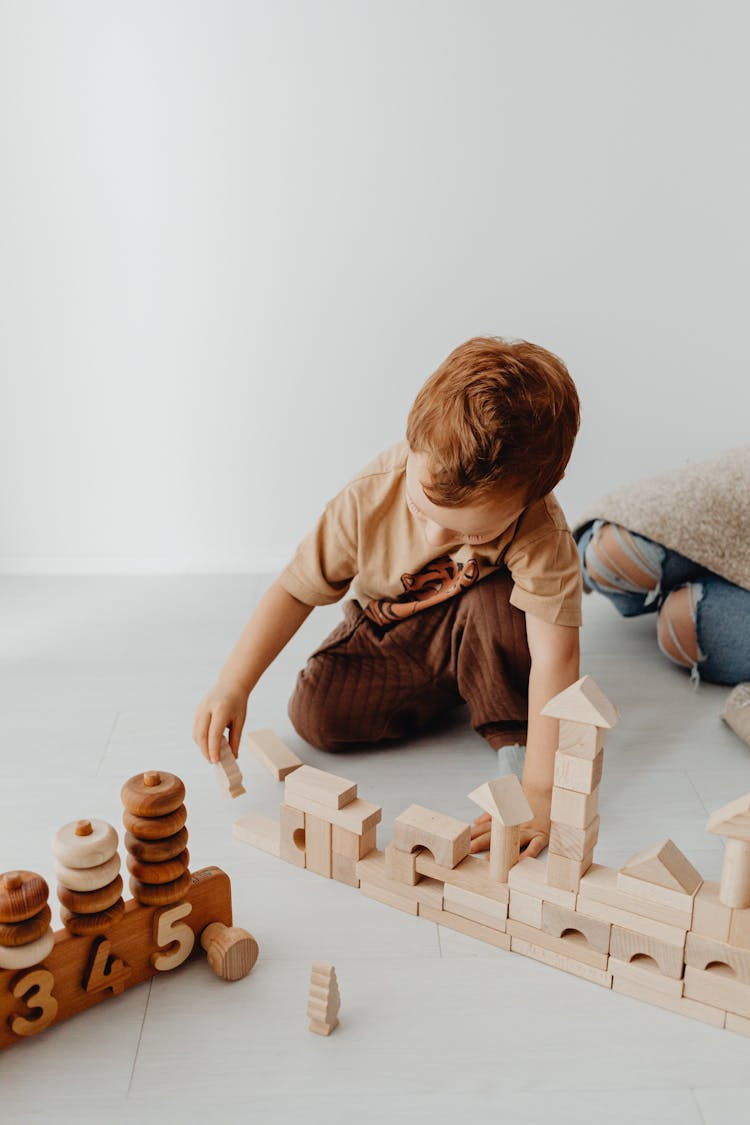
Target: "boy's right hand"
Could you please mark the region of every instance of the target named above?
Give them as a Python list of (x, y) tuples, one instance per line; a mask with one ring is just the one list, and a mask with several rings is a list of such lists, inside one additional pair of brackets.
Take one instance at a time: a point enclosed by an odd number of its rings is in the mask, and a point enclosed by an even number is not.
[(246, 716), (248, 696), (247, 691), (234, 681), (225, 680), (220, 677), (198, 707), (193, 728), (193, 738), (203, 754), (213, 764), (219, 760), (220, 747), (224, 731), (228, 728), (229, 732), (227, 738), (234, 757), (238, 757), (240, 740)]

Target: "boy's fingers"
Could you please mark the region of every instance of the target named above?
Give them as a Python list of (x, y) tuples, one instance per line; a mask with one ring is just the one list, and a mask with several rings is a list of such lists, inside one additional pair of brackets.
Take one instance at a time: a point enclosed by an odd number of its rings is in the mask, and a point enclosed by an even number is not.
[(473, 853), (488, 849), (490, 845), (490, 833), (485, 833), (471, 840), (470, 852)]
[(234, 721), (230, 726), (229, 730), (228, 741), (233, 754), (236, 760), (238, 757), (241, 737), (243, 726), (242, 721)]
[(532, 838), (529, 842), (524, 851), (524, 855), (531, 858), (538, 856), (544, 849), (547, 845), (547, 841), (545, 837), (541, 835)]
[(208, 752), (209, 760), (215, 764), (219, 759), (221, 742), (226, 724), (216, 711), (212, 716), (208, 736)]
[(193, 739), (198, 746), (205, 757), (209, 758), (207, 738), (211, 716), (209, 712), (202, 710), (196, 716), (193, 729)]

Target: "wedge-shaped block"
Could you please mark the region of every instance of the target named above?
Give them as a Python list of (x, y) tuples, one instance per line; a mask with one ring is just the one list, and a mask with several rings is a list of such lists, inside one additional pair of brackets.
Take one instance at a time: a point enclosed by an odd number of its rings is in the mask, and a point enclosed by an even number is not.
[(355, 860), (362, 858), (376, 847), (377, 826), (375, 825), (362, 834), (334, 825), (332, 827), (332, 848), (333, 852)]
[(305, 814), (299, 810), (293, 808), (283, 803), (280, 806), (280, 858), (297, 866), (305, 868)]
[(590, 725), (566, 720), (560, 720), (559, 728), (558, 750), (575, 754), (580, 757), (593, 759), (604, 749), (606, 738), (606, 731)]
[(451, 884), (444, 884), (443, 891), (443, 908), (448, 911), (485, 925), (504, 931), (508, 912), (508, 907), (506, 903), (501, 903), (477, 893)]
[[(617, 881), (618, 873), (615, 869), (594, 863), (580, 880), (579, 897), (584, 897), (587, 902), (593, 900), (612, 907), (631, 920), (636, 917), (650, 919), (681, 930), (683, 935), (689, 927), (689, 920), (684, 910), (628, 895), (618, 890)], [(612, 914), (611, 920), (641, 932), (651, 932), (648, 928), (644, 929)], [(672, 938), (673, 942), (680, 941), (680, 935), (673, 933)], [(601, 911), (596, 911), (596, 917), (601, 916)]]
[(361, 836), (378, 824), (382, 818), (382, 808), (360, 798), (356, 799), (342, 809), (333, 809), (302, 795), (288, 792), (285, 796), (285, 803), (304, 812), (328, 821), (333, 826), (342, 828)]
[(307, 869), (326, 878), (331, 878), (332, 871), (331, 860), (332, 853), (331, 846), (331, 823), (309, 814), (305, 814), (305, 865)]
[(357, 860), (337, 853), (333, 851), (331, 859), (331, 871), (333, 879), (348, 885), (358, 888), (360, 884), (359, 878), (357, 874)]
[(639, 983), (614, 973), (611, 990), (643, 1002), (648, 1003), (719, 1028), (724, 1026), (725, 1013), (717, 1008), (685, 997), (670, 996), (659, 990), (646, 987)]
[(506, 927), (507, 932), (513, 936), (543, 947), (562, 955), (600, 969), (606, 970), (607, 966), (608, 954), (591, 948), (586, 939), (578, 931), (569, 933), (563, 937), (554, 937), (543, 930), (538, 930), (514, 919), (508, 919)]
[(633, 962), (622, 961), (610, 955), (608, 967), (614, 978), (628, 980), (645, 988), (677, 998), (682, 996), (683, 990), (683, 980), (663, 975), (660, 971), (656, 963), (649, 959), (643, 960), (639, 959)]
[(545, 861), (535, 857), (524, 857), (509, 872), (508, 884), (511, 890), (517, 890), (532, 897), (554, 902), (560, 905), (574, 908), (576, 904), (576, 895), (574, 891), (569, 891), (554, 887), (546, 882), (547, 866)]
[(600, 789), (595, 789), (593, 793), (579, 793), (575, 791), (553, 787), (550, 815), (552, 821), (578, 828), (584, 828), (592, 822), (598, 815), (599, 796)]
[(549, 844), (549, 852), (566, 858), (582, 861), (586, 855), (590, 856), (598, 839), (600, 820), (598, 816), (585, 828), (577, 828), (552, 820)]
[(279, 823), (257, 812), (252, 812), (242, 816), (233, 824), (232, 833), (235, 838), (279, 858), (280, 852), (280, 827)]
[(556, 969), (564, 971), (605, 988), (610, 988), (612, 979), (611, 974), (605, 969), (597, 968), (567, 956), (549, 948), (516, 936), (511, 935), (511, 951), (538, 961)]
[(416, 854), (399, 850), (392, 843), (387, 845), (384, 852), (385, 858), (385, 873), (387, 877), (395, 882), (411, 886), (417, 885), (421, 877), (416, 868)]
[(542, 930), (554, 938), (561, 938), (570, 931), (579, 932), (586, 940), (590, 948), (608, 954), (610, 946), (610, 925), (601, 920), (585, 915), (578, 911), (549, 902), (544, 902), (542, 910)]
[(731, 909), (731, 921), (729, 939), (730, 944), (745, 950), (750, 950), (750, 908)]
[(483, 925), (448, 911), (436, 909), (427, 905), (419, 903), (419, 915), (437, 924), (461, 933), (490, 945), (509, 951), (511, 947), (511, 940), (509, 935), (494, 928)]
[(416, 856), (417, 873), (440, 881), (472, 891), (499, 902), (508, 903), (509, 889), (508, 884), (499, 884), (491, 878), (489, 865), (485, 856), (467, 855), (454, 869), (436, 863), (428, 851), (417, 851)]
[(412, 805), (395, 819), (393, 842), (397, 848), (403, 851), (411, 852), (417, 847), (426, 847), (438, 864), (453, 868), (468, 855), (470, 849), (471, 829), (470, 825), (451, 817), (417, 805)]
[(359, 889), (361, 893), (367, 897), (415, 916), (418, 914), (418, 903), (412, 899), (377, 884), (360, 880)]
[(609, 730), (619, 722), (618, 711), (590, 675), (584, 675), (575, 683), (549, 701), (542, 711), (543, 715), (564, 720), (583, 723)]
[(303, 764), (300, 758), (270, 729), (264, 729), (243, 734), (243, 740), (275, 779), (281, 781)]
[(621, 873), (678, 892), (692, 895), (697, 891), (703, 880), (700, 874), (675, 844), (670, 839), (666, 839), (634, 855), (621, 868)]
[(702, 970), (686, 964), (684, 972), (683, 996), (717, 1008), (732, 1012), (750, 1019), (750, 987), (725, 974), (726, 970), (721, 968)]
[(309, 798), (329, 808), (342, 809), (357, 798), (357, 784), (353, 782), (322, 770), (304, 764), (288, 776), (285, 783), (285, 797), (288, 798), (290, 794)]
[(711, 814), (706, 824), (706, 831), (723, 836), (729, 839), (736, 839), (750, 843), (750, 792), (725, 805)]
[(587, 794), (592, 793), (600, 783), (603, 767), (603, 751), (593, 759), (582, 758), (574, 754), (558, 751), (555, 756), (554, 779), (554, 786)]
[(719, 941), (728, 941), (730, 938), (733, 910), (719, 900), (719, 883), (714, 881), (704, 881), (694, 897), (691, 929), (695, 932), (707, 937), (713, 938)]
[(750, 986), (750, 951), (741, 949), (726, 943), (691, 932), (686, 937), (685, 956), (685, 964), (704, 970), (712, 966), (719, 967), (726, 966), (732, 973), (725, 973)]
[(414, 886), (408, 886), (388, 878), (385, 868), (385, 857), (383, 852), (375, 850), (357, 862), (357, 875), (360, 880), (360, 884), (377, 885), (414, 903), (422, 902), (441, 910), (443, 903), (443, 884), (425, 876)]
[(546, 878), (549, 885), (570, 892), (577, 892), (580, 882), (581, 876), (585, 874), (591, 865), (593, 853), (593, 848), (580, 859), (571, 859), (548, 850)]
[(644, 902), (670, 907), (680, 914), (686, 925), (690, 926), (692, 918), (694, 895), (668, 888), (633, 877), (620, 871), (617, 876), (616, 884), (619, 891)]
[(518, 777), (512, 773), (491, 780), (476, 789), (467, 796), (494, 820), (506, 827), (518, 826), (525, 823), (533, 817), (533, 812), (530, 807)]
[(629, 963), (649, 958), (656, 964), (663, 975), (678, 979), (682, 977), (684, 961), (684, 942), (680, 944), (672, 944), (641, 933), (629, 930), (618, 925), (612, 925), (610, 951), (615, 958)]
[(511, 890), (508, 917), (524, 923), (537, 929), (542, 929), (542, 916), (543, 900), (516, 890)]

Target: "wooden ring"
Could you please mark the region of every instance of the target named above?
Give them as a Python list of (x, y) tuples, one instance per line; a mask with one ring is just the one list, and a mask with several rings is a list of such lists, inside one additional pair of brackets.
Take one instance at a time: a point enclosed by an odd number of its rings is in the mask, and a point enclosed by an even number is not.
[(76, 831), (82, 821), (73, 821), (60, 828), (53, 838), (52, 847), (55, 858), (65, 866), (80, 869), (98, 866), (110, 860), (117, 850), (118, 836), (113, 826), (103, 820), (92, 819), (87, 822), (91, 827), (91, 832), (84, 834)]
[(157, 885), (149, 885), (131, 877), (129, 885), (134, 898), (143, 905), (150, 906), (162, 906), (171, 904), (184, 898), (191, 886), (192, 877), (190, 871), (185, 871), (179, 878), (170, 883)]
[(188, 828), (184, 827), (172, 836), (153, 841), (141, 840), (130, 832), (126, 832), (125, 839), (125, 846), (127, 850), (135, 859), (148, 863), (160, 863), (180, 855), (185, 849), (188, 839)]
[(185, 795), (185, 787), (180, 778), (170, 773), (158, 771), (151, 771), (135, 775), (125, 782), (121, 790), (121, 800), (126, 810), (136, 816), (145, 817), (163, 816), (176, 810), (183, 803)]
[(95, 936), (108, 932), (118, 923), (125, 911), (125, 903), (121, 897), (111, 908), (106, 911), (87, 915), (75, 913), (64, 909), (60, 911), (61, 920), (66, 929), (75, 936)]
[(98, 913), (110, 909), (121, 896), (123, 888), (122, 876), (118, 875), (113, 881), (103, 888), (88, 892), (81, 892), (69, 889), (61, 884), (57, 885), (57, 894), (62, 907), (77, 914), (89, 914)]
[(116, 852), (108, 861), (94, 867), (77, 869), (63, 865), (59, 861), (55, 861), (54, 867), (56, 878), (63, 886), (72, 891), (90, 892), (108, 886), (120, 871), (120, 855)]
[(0, 923), (12, 924), (24, 921), (39, 913), (46, 903), (49, 895), (49, 888), (45, 880), (39, 875), (30, 871), (21, 870), (4, 873), (0, 878)]
[(138, 816), (131, 813), (126, 809), (123, 813), (123, 823), (128, 832), (142, 840), (148, 841), (159, 840), (172, 836), (182, 829), (186, 823), (187, 815), (186, 806), (182, 804), (172, 812), (163, 816), (149, 817)]
[(51, 920), (51, 911), (49, 905), (45, 905), (39, 913), (24, 921), (12, 924), (0, 923), (0, 945), (7, 947), (12, 946), (20, 946), (28, 944), (41, 938), (50, 926)]
[(176, 880), (188, 869), (189, 861), (189, 854), (186, 848), (178, 857), (159, 863), (142, 862), (132, 856), (128, 856), (127, 865), (129, 872), (142, 883), (150, 885), (161, 885)]
[(49, 928), (44, 935), (36, 940), (27, 944), (15, 947), (0, 947), (0, 969), (23, 969), (39, 964), (52, 952), (55, 942), (54, 932)]

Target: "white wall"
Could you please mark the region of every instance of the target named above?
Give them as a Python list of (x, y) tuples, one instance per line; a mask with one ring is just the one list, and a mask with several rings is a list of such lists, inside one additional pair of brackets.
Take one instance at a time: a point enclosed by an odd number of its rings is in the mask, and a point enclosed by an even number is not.
[(580, 389), (585, 422), (568, 476), (558, 492), (571, 518), (602, 490), (749, 439), (750, 383), (746, 346), (748, 234), (748, 8), (742, 3), (677, 0), (477, 2), (473, 0), (126, 0), (0, 0), (0, 569), (7, 573), (269, 570), (282, 565), (329, 496), (378, 449), (402, 437), (407, 410), (419, 385), (457, 343), (480, 332), (533, 339), (564, 357)]

